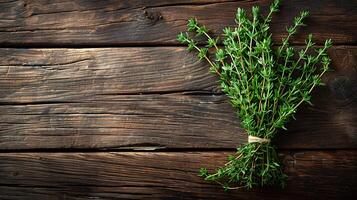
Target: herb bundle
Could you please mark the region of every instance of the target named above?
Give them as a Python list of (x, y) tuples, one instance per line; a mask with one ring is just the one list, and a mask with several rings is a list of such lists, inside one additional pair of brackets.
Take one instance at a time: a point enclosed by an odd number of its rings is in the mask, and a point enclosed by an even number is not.
[[(299, 106), (305, 102), (310, 103), (311, 93), (316, 86), (322, 85), (321, 77), (329, 68), (330, 60), (326, 52), (328, 48), (332, 46), (331, 40), (326, 40), (323, 47), (316, 49), (316, 53), (311, 54), (311, 49), (314, 45), (311, 33), (306, 40), (306, 46), (297, 52), (289, 43), (289, 39), (296, 33), (297, 28), (304, 25), (303, 21), (308, 15), (308, 11), (302, 11), (299, 16), (294, 18), (293, 26), (287, 28), (287, 36), (283, 38), (280, 46), (273, 48), (272, 36), (269, 31), (269, 24), (274, 13), (278, 11), (280, 1), (276, 0), (271, 4), (268, 16), (262, 17), (259, 8), (254, 6), (251, 11), (251, 17), (248, 16), (245, 10), (238, 8), (235, 19), (236, 26), (224, 28), (223, 33), (222, 48), (217, 45), (219, 39), (210, 37), (205, 26), (200, 26), (195, 19), (190, 19), (187, 25), (189, 33), (180, 33), (177, 37), (178, 41), (188, 45), (188, 51), (197, 50), (199, 60), (205, 59), (210, 65), (210, 70), (219, 76), (221, 89), (230, 99), (232, 105), (237, 111), (237, 115), (241, 120), (241, 124), (248, 134), (248, 143), (238, 148), (236, 154), (228, 157), (228, 162), (214, 173), (210, 173), (204, 168), (200, 169), (200, 174), (205, 180), (217, 182), (223, 186), (225, 190), (243, 188), (250, 189), (254, 187), (259, 187), (273, 185), (284, 185), (285, 176), (275, 148), (270, 141), (276, 136), (278, 129), (286, 129), (284, 125), (291, 119)], [(205, 37), (208, 45), (202, 47), (198, 46), (197, 37)]]

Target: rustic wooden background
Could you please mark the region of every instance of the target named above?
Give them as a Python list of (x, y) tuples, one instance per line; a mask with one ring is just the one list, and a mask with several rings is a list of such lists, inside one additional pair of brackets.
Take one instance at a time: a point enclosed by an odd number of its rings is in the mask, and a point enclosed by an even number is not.
[(48, 0), (0, 0), (0, 199), (268, 199), (352, 199), (357, 196), (357, 29), (357, 2), (352, 0), (327, 0), (315, 1), (285, 0), (278, 16), (274, 17), (272, 31), (277, 44), (285, 34), (284, 29), (303, 8), (311, 11), (306, 27), (294, 38), (294, 46), (301, 47), (307, 32), (312, 32), (320, 46), (325, 39), (332, 38), (335, 45), (329, 52), (334, 70), (323, 77), (327, 87), (317, 88), (313, 95), (314, 107), (303, 106), (297, 116), (297, 120), (288, 125), (288, 129), (276, 141), (289, 178), (287, 189), (281, 190), (272, 188), (249, 191), (234, 191), (226, 193), (217, 185), (208, 183), (197, 176), (198, 169), (203, 166), (213, 169), (223, 164), (227, 155), (233, 153), (237, 145), (246, 142), (247, 138), (225, 96), (220, 93), (215, 77), (209, 74), (207, 64), (198, 60), (175, 41), (176, 34), (185, 30), (186, 20), (193, 15), (217, 34), (223, 27), (234, 24), (233, 18), (237, 7), (249, 8), (253, 5), (260, 5), (265, 13), (271, 1), (189, 0), (132, 0), (128, 1)]

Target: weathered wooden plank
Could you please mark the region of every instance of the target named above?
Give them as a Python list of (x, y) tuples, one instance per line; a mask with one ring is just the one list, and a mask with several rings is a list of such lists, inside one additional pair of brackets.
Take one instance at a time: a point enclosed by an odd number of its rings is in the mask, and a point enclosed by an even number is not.
[(161, 48), (112, 48), (88, 49), (0, 49), (0, 54), (2, 58), (0, 61), (0, 102), (27, 102), (50, 101), (76, 101), (85, 97), (106, 94), (130, 94), (168, 92), (198, 90), (203, 91), (211, 91), (215, 86), (215, 76), (209, 75), (207, 64), (199, 61), (193, 57), (196, 55), (187, 53), (184, 48), (165, 47)]
[[(208, 74), (206, 65), (195, 61), (183, 48), (159, 48), (49, 49), (0, 49), (0, 55), (5, 55), (0, 61), (2, 77), (0, 75), (0, 149), (65, 148), (138, 148), (146, 147), (155, 148), (234, 148), (239, 144), (246, 141), (246, 136), (239, 127), (239, 122), (225, 97), (221, 95), (179, 93), (162, 95), (158, 94), (144, 95), (132, 95), (142, 93), (166, 93), (178, 91), (191, 91), (206, 92), (217, 91), (215, 77)], [(277, 141), (280, 148), (356, 148), (356, 108), (356, 55), (357, 47), (334, 47), (330, 52), (335, 70), (324, 77), (327, 87), (317, 89), (313, 98), (314, 107), (303, 108), (297, 115), (297, 120), (288, 126), (289, 130)]]
[[(0, 48), (0, 102), (28, 103), (39, 102), (78, 101), (88, 98), (99, 98), (104, 94), (129, 94), (152, 93), (163, 93), (183, 91), (217, 92), (216, 76), (209, 74), (209, 67), (207, 63), (198, 61), (193, 53), (189, 53), (182, 47), (149, 47), (147, 48), (126, 48), (72, 49), (26, 49)], [(338, 46), (332, 48), (329, 53), (332, 59), (332, 67), (335, 71), (326, 76), (325, 80), (329, 89), (324, 93), (330, 98), (342, 101), (350, 101), (356, 93), (357, 61), (357, 46)]]
[[(23, 0), (15, 1), (0, 1), (0, 45), (66, 45), (70, 46), (77, 45), (143, 45), (178, 44), (175, 40), (177, 34), (186, 29), (186, 23), (187, 19), (194, 16), (207, 26), (216, 32), (227, 26), (234, 25), (234, 18), (237, 7), (249, 8), (254, 5), (261, 5), (265, 14), (271, 1), (241, 1), (207, 0), (193, 1), (189, 0), (179, 1), (143, 1), (139, 0), (127, 1), (119, 1), (113, 0), (100, 2), (96, 1), (78, 0), (74, 1), (64, 0), (59, 0), (49, 3), (43, 0), (27, 1)], [(351, 44), (356, 43), (357, 39), (355, 32), (357, 28), (357, 9), (355, 2), (347, 0), (330, 0), (321, 2), (294, 0), (285, 0), (280, 12), (274, 19), (272, 29), (274, 39), (280, 41), (285, 34), (285, 26), (289, 25), (298, 12), (304, 9), (311, 11), (311, 16), (307, 22), (309, 26), (296, 36), (294, 42), (303, 44), (306, 33), (311, 32), (316, 36), (316, 40), (319, 44), (328, 38), (332, 38), (335, 43)]]
[(153, 148), (197, 148), (222, 147), (233, 142), (243, 142), (247, 137), (243, 135), (233, 111), (223, 96), (197, 96), (175, 95), (143, 95), (115, 96), (105, 95), (98, 101), (92, 100), (82, 103), (72, 103), (25, 105), (12, 105), (0, 106), (0, 149), (54, 148), (142, 148), (146, 147)]
[(0, 153), (0, 199), (17, 199), (21, 198), (42, 199), (46, 198), (55, 199), (141, 199), (146, 198), (157, 199), (262, 199), (351, 199), (357, 194), (355, 189), (357, 178), (356, 174), (357, 166), (356, 151), (299, 151), (297, 152), (285, 152), (281, 155), (286, 167), (285, 171), (289, 175), (287, 186), (284, 190), (274, 189), (261, 189), (250, 191), (234, 191), (226, 193), (217, 185), (203, 181), (197, 174), (198, 169), (203, 166), (213, 169), (225, 162), (225, 158), (230, 152), (146, 153), (31, 153)]
[[(114, 96), (106, 95), (100, 101), (92, 100), (80, 103), (64, 103), (12, 105), (0, 105), (0, 149), (62, 148), (132, 148), (136, 149), (153, 148), (233, 148), (247, 140), (247, 136), (241, 128), (232, 108), (227, 101), (225, 96), (199, 95), (186, 95), (173, 94), (169, 95), (125, 95)], [(355, 103), (342, 107), (329, 104), (319, 104), (312, 108), (306, 108), (299, 112), (296, 120), (288, 127), (289, 131), (277, 141), (280, 148), (355, 148), (357, 144), (356, 136), (357, 104)]]

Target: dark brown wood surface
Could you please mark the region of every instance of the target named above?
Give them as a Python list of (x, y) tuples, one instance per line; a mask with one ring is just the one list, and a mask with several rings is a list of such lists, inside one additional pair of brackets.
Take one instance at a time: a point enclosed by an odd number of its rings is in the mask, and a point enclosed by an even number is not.
[(322, 199), (321, 197), (332, 199), (338, 198), (351, 199), (357, 194), (354, 187), (357, 183), (357, 176), (355, 172), (357, 161), (357, 151), (301, 151), (297, 152), (282, 152), (281, 156), (286, 166), (286, 172), (289, 176), (285, 190), (275, 189), (259, 189), (252, 191), (233, 191), (226, 193), (216, 184), (206, 182), (197, 176), (198, 169), (203, 166), (213, 169), (218, 165), (225, 163), (225, 156), (233, 152), (220, 152), (150, 153), (142, 152), (106, 153), (12, 153), (0, 154), (0, 177), (0, 187), (4, 192), (0, 195), (0, 199), (15, 198), (43, 199), (55, 196), (59, 199), (153, 199), (161, 198), (166, 199)]
[[(100, 99), (105, 95), (162, 94), (183, 92), (187, 93), (214, 94), (220, 94), (215, 75), (209, 73), (209, 67), (207, 63), (198, 61), (195, 54), (187, 52), (184, 47), (122, 47), (120, 48), (21, 48), (0, 48), (0, 103), (7, 103), (73, 102), (78, 102), (90, 99)], [(338, 104), (353, 100), (357, 74), (357, 46), (342, 46), (336, 45), (329, 50), (329, 54), (332, 60), (332, 71), (324, 76), (324, 82), (329, 86), (324, 89), (317, 90), (332, 98), (338, 100)], [(317, 99), (324, 99), (318, 95)], [(297, 50), (302, 49), (298, 45)]]
[[(64, 0), (49, 2), (42, 0), (35, 0), (29, 1), (20, 0), (16, 1), (0, 1), (0, 44), (7, 45), (38, 45), (43, 46), (64, 45), (68, 46), (85, 45), (103, 45), (107, 46), (118, 45), (138, 45), (177, 44), (175, 38), (178, 33), (185, 30), (187, 19), (194, 16), (208, 27), (216, 32), (227, 26), (234, 25), (234, 18), (237, 7), (249, 8), (254, 5), (261, 5), (265, 14), (271, 1), (243, 1), (221, 0), (179, 0), (169, 1), (165, 0), (149, 1), (136, 0), (124, 1), (112, 0), (108, 1), (86, 0)], [(298, 0), (285, 0), (280, 13), (274, 18), (272, 27), (273, 37), (278, 40), (285, 35), (285, 28), (302, 9), (311, 11), (311, 16), (307, 22), (311, 25), (304, 29), (305, 31), (295, 37), (294, 43), (303, 43), (307, 32), (313, 33), (316, 37), (317, 42), (322, 43), (325, 39), (332, 38), (336, 44), (357, 43), (357, 37), (355, 33), (357, 27), (356, 22), (357, 15), (356, 2), (349, 0), (302, 1)]]
[(0, 0), (0, 199), (214, 199), (352, 199), (356, 198), (357, 171), (357, 5), (354, 1), (344, 0), (309, 1), (293, 0), (284, 1), (279, 14), (275, 15), (271, 29), (275, 43), (279, 43), (285, 34), (285, 28), (301, 10), (309, 10), (311, 14), (307, 21), (308, 26), (303, 28), (293, 39), (296, 49), (301, 48), (307, 33), (313, 33), (316, 43), (321, 45), (325, 39), (332, 38), (335, 45), (328, 52), (332, 59), (332, 71), (322, 77), (327, 86), (317, 88), (312, 96), (313, 107), (304, 104), (296, 115), (297, 120), (287, 124), (288, 131), (282, 131), (274, 142), (277, 146), (289, 178), (285, 189), (268, 188), (249, 191), (234, 191), (226, 193), (217, 185), (203, 181), (197, 174), (199, 167), (217, 168), (224, 163), (228, 154), (232, 154), (237, 146), (246, 142), (247, 137), (225, 95), (221, 93), (214, 75), (209, 74), (207, 63), (198, 61), (193, 53), (189, 53), (174, 40), (178, 32), (185, 31), (187, 18), (195, 17), (217, 35), (223, 27), (234, 25), (233, 19), (237, 7), (249, 8), (253, 5), (260, 5), (265, 14), (271, 1), (192, 0), (154, 1), (132, 0), (128, 1), (68, 0)]
[[(239, 127), (239, 123), (226, 97), (218, 92), (215, 76), (209, 74), (206, 64), (197, 61), (182, 48), (170, 47), (153, 47), (149, 48), (62, 49), (0, 49), (0, 55), (4, 55), (0, 63), (0, 71), (3, 75), (0, 79), (1, 96), (0, 117), (0, 143), (4, 149), (61, 148), (155, 148), (233, 148), (246, 141), (247, 136)], [(324, 77), (327, 86), (319, 88), (313, 98), (314, 107), (305, 106), (297, 116), (297, 122), (290, 123), (288, 134), (283, 134), (278, 143), (281, 148), (352, 148), (357, 145), (357, 141), (349, 139), (356, 137), (357, 120), (357, 108), (356, 104), (357, 82), (356, 60), (357, 48), (352, 46), (333, 47), (330, 51), (334, 70)], [(327, 136), (332, 140), (320, 140)]]

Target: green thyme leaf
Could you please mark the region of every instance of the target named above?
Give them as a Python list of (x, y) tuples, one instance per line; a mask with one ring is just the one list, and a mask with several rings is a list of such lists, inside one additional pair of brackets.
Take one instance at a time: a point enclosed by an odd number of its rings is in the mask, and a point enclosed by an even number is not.
[[(210, 71), (218, 75), (221, 89), (229, 98), (232, 105), (235, 109), (243, 127), (250, 136), (263, 138), (267, 141), (274, 139), (280, 129), (286, 129), (285, 125), (289, 120), (294, 119), (294, 115), (301, 104), (305, 102), (312, 105), (311, 92), (317, 86), (322, 85), (322, 75), (328, 71), (331, 60), (326, 51), (333, 45), (330, 39), (326, 40), (322, 48), (317, 49), (315, 53), (310, 53), (314, 45), (313, 37), (310, 33), (305, 41), (305, 48), (297, 49), (291, 47), (289, 43), (291, 38), (297, 31), (299, 27), (305, 26), (304, 21), (309, 15), (308, 11), (302, 11), (293, 21), (293, 25), (286, 28), (287, 36), (282, 39), (280, 47), (273, 48), (272, 36), (269, 32), (273, 14), (279, 10), (280, 0), (275, 0), (271, 5), (267, 16), (261, 16), (259, 7), (255, 6), (251, 9), (252, 14), (247, 14), (244, 9), (238, 7), (235, 18), (236, 26), (223, 28), (222, 47), (218, 47), (218, 38), (214, 39), (210, 36), (209, 31), (205, 26), (200, 26), (195, 18), (188, 20), (187, 29), (193, 34), (181, 33), (176, 37), (180, 43), (187, 44), (189, 51), (198, 50), (198, 59), (204, 60), (211, 66)], [(264, 143), (252, 142), (238, 147), (236, 154), (229, 156), (226, 164), (210, 174), (206, 168), (200, 169), (199, 175), (208, 181), (213, 181), (221, 185), (225, 190), (245, 188), (246, 189), (274, 185), (284, 186), (286, 176), (283, 172), (275, 147), (269, 142)], [(207, 44), (203, 47), (197, 46), (196, 37), (205, 37)]]

